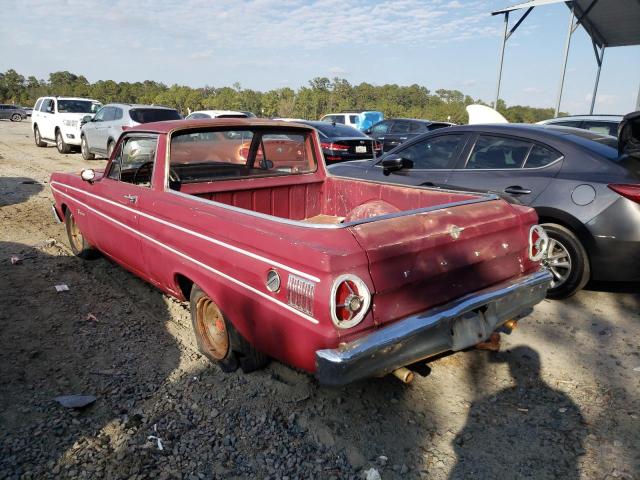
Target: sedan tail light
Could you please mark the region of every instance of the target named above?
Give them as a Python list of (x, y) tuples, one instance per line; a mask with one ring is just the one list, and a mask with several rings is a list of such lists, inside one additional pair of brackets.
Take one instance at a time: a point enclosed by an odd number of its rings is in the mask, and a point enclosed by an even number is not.
[(348, 151), (350, 147), (346, 145), (343, 145), (331, 142), (322, 142), (321, 144), (321, 148), (326, 150), (341, 151)]
[(383, 147), (382, 142), (376, 141), (374, 143), (374, 149), (376, 153), (381, 152)]
[(640, 184), (609, 184), (608, 187), (614, 191), (622, 196), (631, 200), (635, 202), (640, 203)]
[(333, 323), (339, 328), (343, 329), (352, 327), (360, 323), (365, 316), (369, 308), (371, 300), (371, 296), (368, 288), (364, 282), (357, 276), (350, 274), (346, 274), (338, 277), (333, 284), (331, 294), (331, 315)]

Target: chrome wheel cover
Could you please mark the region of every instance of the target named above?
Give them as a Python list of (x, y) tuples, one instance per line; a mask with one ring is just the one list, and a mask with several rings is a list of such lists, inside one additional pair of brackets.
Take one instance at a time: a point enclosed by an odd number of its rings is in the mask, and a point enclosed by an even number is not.
[(566, 247), (557, 240), (553, 238), (549, 238), (549, 243), (547, 249), (547, 254), (544, 262), (546, 266), (552, 274), (553, 278), (551, 282), (551, 288), (557, 288), (564, 284), (570, 276), (572, 269), (571, 257)]

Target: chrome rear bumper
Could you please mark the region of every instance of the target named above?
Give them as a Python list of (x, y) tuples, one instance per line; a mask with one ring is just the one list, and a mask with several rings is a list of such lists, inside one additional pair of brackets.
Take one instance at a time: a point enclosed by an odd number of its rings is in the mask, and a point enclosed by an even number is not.
[(499, 327), (508, 320), (530, 314), (534, 305), (544, 299), (552, 277), (548, 271), (542, 269), (536, 273), (514, 279), (467, 295), (448, 304), (410, 316), (335, 349), (316, 350), (316, 376), (321, 383), (327, 385), (344, 385), (363, 378), (389, 373), (398, 368), (450, 350), (458, 351), (484, 341)]

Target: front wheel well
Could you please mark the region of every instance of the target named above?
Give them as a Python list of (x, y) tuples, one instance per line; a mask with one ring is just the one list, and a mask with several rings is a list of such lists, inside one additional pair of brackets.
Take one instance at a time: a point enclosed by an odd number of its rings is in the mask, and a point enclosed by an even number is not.
[(178, 291), (181, 293), (185, 300), (189, 300), (190, 296), (194, 283), (191, 279), (181, 274), (175, 274), (175, 285), (178, 287)]
[(557, 224), (571, 231), (578, 239), (585, 249), (587, 254), (587, 258), (589, 259), (595, 246), (594, 238), (587, 228), (576, 218), (564, 212), (543, 208), (539, 209), (535, 208), (539, 218), (539, 224), (552, 223)]

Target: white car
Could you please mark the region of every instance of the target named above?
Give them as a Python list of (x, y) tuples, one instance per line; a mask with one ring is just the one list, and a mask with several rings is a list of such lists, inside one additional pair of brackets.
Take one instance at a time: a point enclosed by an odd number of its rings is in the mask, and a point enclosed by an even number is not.
[(382, 112), (376, 111), (351, 111), (349, 112), (333, 113), (325, 115), (319, 120), (321, 121), (330, 123), (343, 124), (355, 128), (361, 131), (363, 131), (369, 128), (373, 125), (385, 119)]
[(565, 126), (583, 129), (591, 131), (595, 133), (613, 136), (618, 136), (618, 124), (623, 120), (623, 115), (574, 115), (539, 121), (538, 124), (552, 125), (557, 126)]
[(203, 110), (190, 113), (185, 119), (186, 120), (196, 119), (219, 118), (249, 118), (249, 114), (248, 116), (247, 113), (239, 111), (223, 110)]
[(88, 115), (94, 115), (102, 105), (97, 100), (73, 97), (51, 97), (39, 97), (34, 107), (31, 118), (35, 144), (39, 147), (44, 147), (53, 142), (60, 153), (70, 153), (72, 146), (81, 146), (81, 119)]

